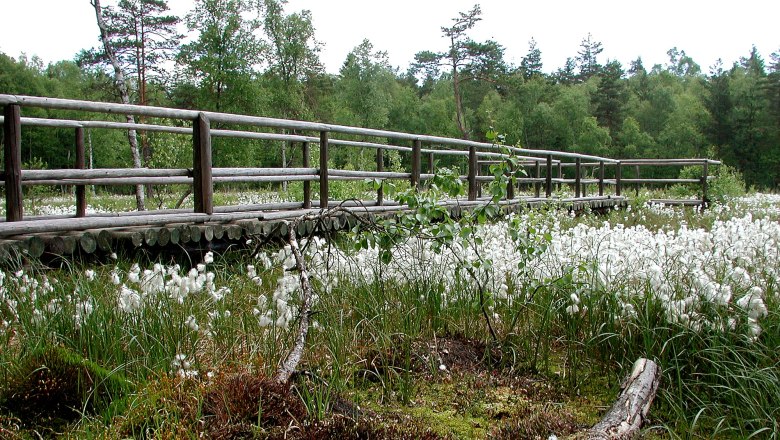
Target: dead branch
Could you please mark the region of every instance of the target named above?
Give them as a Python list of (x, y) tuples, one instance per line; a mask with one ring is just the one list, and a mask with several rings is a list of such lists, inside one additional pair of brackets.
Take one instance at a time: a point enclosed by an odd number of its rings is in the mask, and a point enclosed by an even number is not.
[(611, 408), (600, 421), (584, 434), (587, 440), (619, 440), (636, 438), (640, 433), (640, 429), (646, 419), (659, 385), (661, 373), (657, 363), (641, 357), (634, 363), (632, 371), (621, 386), (622, 391)]

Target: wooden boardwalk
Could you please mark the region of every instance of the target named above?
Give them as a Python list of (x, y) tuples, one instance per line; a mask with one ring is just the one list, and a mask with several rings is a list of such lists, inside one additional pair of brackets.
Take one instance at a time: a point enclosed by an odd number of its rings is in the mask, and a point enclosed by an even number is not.
[[(207, 247), (221, 241), (240, 241), (260, 235), (286, 234), (284, 221), (341, 203), (332, 199), (328, 186), (334, 181), (375, 179), (380, 180), (407, 180), (413, 188), (422, 187), (432, 178), (440, 161), (466, 172), (460, 178), (467, 183), (468, 196), (465, 200), (441, 202), (453, 210), (468, 209), (486, 201), (480, 198), (481, 186), (494, 178), (485, 168), (512, 155), (527, 173), (507, 189), (507, 199), (501, 202), (507, 211), (527, 209), (552, 202), (573, 210), (611, 208), (625, 205), (624, 190), (642, 185), (699, 184), (702, 202), (706, 201), (708, 183), (713, 177), (709, 167), (720, 162), (703, 159), (618, 159), (568, 152), (520, 148), (451, 138), (309, 122), (189, 110), (0, 94), (0, 104), (3, 108), (4, 166), (1, 182), (5, 193), (5, 221), (0, 221), (0, 256), (28, 255), (34, 257), (77, 253), (112, 252), (119, 248), (175, 246)], [(118, 168), (104, 169), (85, 169), (84, 130), (128, 130), (170, 133), (192, 138), (193, 167), (184, 169)], [(86, 215), (86, 186), (130, 185), (140, 190), (142, 185), (188, 185), (192, 190), (195, 208), (129, 212), (109, 215)], [(211, 139), (220, 137), (270, 142), (288, 149), (300, 148), (302, 158), (297, 166), (221, 168), (213, 166)], [(74, 130), (74, 168), (50, 170), (25, 170), (21, 166), (22, 131), (26, 126)], [(303, 198), (294, 202), (259, 205), (219, 206), (214, 204), (214, 184), (239, 183), (247, 185), (278, 184), (285, 182), (303, 182)], [(75, 187), (75, 215), (68, 217), (25, 217), (22, 188), (33, 184)], [(369, 170), (346, 170), (330, 168), (330, 149), (374, 150), (376, 168)], [(374, 199), (358, 204), (352, 201), (349, 209), (358, 215), (392, 215), (406, 208), (386, 201), (381, 188)], [(664, 179), (642, 178), (640, 168), (700, 166), (702, 173), (699, 179)], [(93, 117), (81, 120), (22, 118), (22, 109), (28, 107), (86, 112)], [(133, 115), (173, 121), (170, 125), (140, 124), (105, 120), (113, 115)], [(397, 151), (402, 155), (406, 171), (385, 172), (385, 151)], [(335, 219), (325, 228), (333, 230), (345, 227), (349, 221)], [(319, 146), (319, 157), (311, 157), (311, 145)], [(522, 187), (533, 196), (516, 196)], [(318, 194), (312, 194), (312, 181), (318, 185)]]

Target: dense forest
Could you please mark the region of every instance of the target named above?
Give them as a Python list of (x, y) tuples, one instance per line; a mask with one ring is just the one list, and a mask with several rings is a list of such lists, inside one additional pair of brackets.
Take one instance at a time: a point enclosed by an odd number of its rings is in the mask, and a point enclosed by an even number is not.
[[(390, 65), (386, 53), (365, 39), (349, 53), (337, 75), (324, 72), (318, 56), (323, 43), (317, 41), (310, 12), (286, 13), (283, 0), (197, 0), (186, 17), (171, 16), (165, 0), (121, 0), (115, 6), (99, 7), (105, 26), (103, 43), (68, 60), (44, 65), (38, 57), (0, 55), (0, 93), (7, 93), (122, 102), (115, 79), (117, 68), (124, 74), (128, 98), (133, 103), (289, 118), (482, 140), (490, 127), (507, 134), (507, 142), (529, 148), (542, 148), (620, 157), (713, 157), (739, 169), (748, 184), (761, 188), (776, 188), (780, 182), (780, 50), (765, 61), (755, 46), (729, 65), (721, 61), (705, 70), (681, 49), (670, 48), (666, 65), (644, 66), (640, 56), (626, 66), (615, 60), (601, 59), (602, 43), (587, 34), (565, 65), (554, 70), (543, 65), (543, 49), (532, 39), (519, 66), (504, 60), (504, 46), (495, 41), (475, 41), (468, 36), (481, 19), (479, 6), (460, 14), (441, 29), (444, 43), (439, 52), (422, 48), (405, 72)], [(50, 168), (71, 166), (73, 134), (66, 130), (24, 128), (23, 133), (23, 161)], [(139, 141), (144, 165), (186, 166), (189, 140), (168, 135), (142, 134)], [(278, 164), (282, 159), (281, 148), (262, 148), (243, 142), (220, 139), (214, 143), (216, 166), (253, 163)], [(89, 137), (95, 167), (131, 165), (131, 158), (126, 136), (94, 130)], [(24, 116), (73, 117), (72, 113), (25, 109)], [(351, 163), (362, 159), (345, 155), (334, 160)]]

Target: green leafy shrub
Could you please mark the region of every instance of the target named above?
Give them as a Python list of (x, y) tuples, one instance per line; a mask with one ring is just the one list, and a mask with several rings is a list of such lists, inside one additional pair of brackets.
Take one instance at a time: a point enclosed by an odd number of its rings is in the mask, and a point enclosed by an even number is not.
[[(724, 202), (731, 198), (742, 196), (746, 193), (746, 185), (742, 175), (739, 171), (732, 167), (727, 165), (720, 165), (714, 173), (715, 179), (709, 180), (708, 191), (708, 199), (717, 202)], [(672, 187), (669, 191), (676, 197), (701, 197), (701, 184), (679, 184)], [(702, 171), (701, 166), (689, 166), (681, 169), (679, 176), (680, 179), (699, 179), (702, 175)]]

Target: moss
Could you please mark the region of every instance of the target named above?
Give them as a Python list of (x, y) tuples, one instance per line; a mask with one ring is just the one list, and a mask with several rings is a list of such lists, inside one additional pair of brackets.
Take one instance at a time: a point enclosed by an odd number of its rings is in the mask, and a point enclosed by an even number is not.
[(8, 382), (0, 391), (0, 406), (7, 411), (19, 418), (22, 427), (59, 430), (63, 426), (80, 418), (84, 414), (98, 414), (112, 411), (111, 403), (129, 392), (133, 385), (118, 371), (110, 371), (86, 359), (74, 351), (58, 346), (39, 349), (25, 356), (10, 374)]

